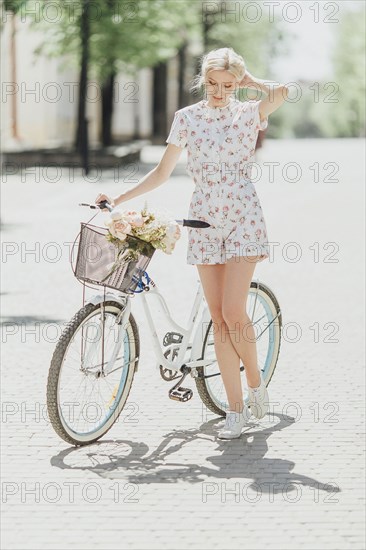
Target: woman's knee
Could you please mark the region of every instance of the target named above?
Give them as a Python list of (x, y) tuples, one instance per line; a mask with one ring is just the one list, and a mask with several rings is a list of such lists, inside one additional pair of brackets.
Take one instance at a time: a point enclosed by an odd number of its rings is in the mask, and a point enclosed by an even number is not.
[(224, 316), (223, 318), (222, 306), (219, 304), (209, 307), (212, 322), (217, 324), (218, 325), (222, 325), (220, 324), (225, 323)]
[(235, 326), (238, 323), (242, 323), (246, 324), (252, 322), (243, 306), (241, 309), (237, 304), (231, 304), (229, 305), (223, 305), (222, 311), (223, 319), (228, 326), (231, 327)]

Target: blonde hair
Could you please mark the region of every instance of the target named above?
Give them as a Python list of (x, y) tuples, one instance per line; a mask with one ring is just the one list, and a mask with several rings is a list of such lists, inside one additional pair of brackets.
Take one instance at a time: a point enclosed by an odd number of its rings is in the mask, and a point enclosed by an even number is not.
[(243, 57), (235, 52), (232, 47), (224, 47), (222, 48), (212, 50), (200, 57), (201, 65), (200, 72), (192, 79), (192, 83), (189, 89), (190, 93), (195, 93), (200, 90), (201, 87), (205, 88), (205, 82), (208, 72), (212, 70), (226, 70), (236, 77), (238, 81), (242, 80), (246, 71), (246, 66)]

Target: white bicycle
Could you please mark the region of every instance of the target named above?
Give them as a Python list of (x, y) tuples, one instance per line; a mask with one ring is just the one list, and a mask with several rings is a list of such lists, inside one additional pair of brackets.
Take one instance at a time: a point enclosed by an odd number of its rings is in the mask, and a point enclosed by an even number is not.
[[(93, 295), (68, 323), (62, 333), (54, 351), (48, 375), (47, 390), (47, 404), (50, 421), (57, 434), (66, 442), (76, 445), (91, 444), (107, 433), (125, 407), (139, 362), (140, 354), (140, 339), (139, 328), (131, 311), (132, 299), (140, 295), (148, 323), (156, 360), (156, 367), (165, 381), (175, 383), (168, 393), (171, 399), (186, 402), (192, 398), (194, 391), (181, 385), (188, 374), (193, 378), (199, 396), (207, 408), (218, 415), (225, 416), (229, 407), (214, 349), (214, 328), (199, 278), (196, 294), (192, 305), (187, 328), (174, 321), (164, 298), (156, 284), (145, 269), (152, 257), (153, 251), (147, 242), (146, 254), (142, 254), (139, 260), (127, 263), (111, 275), (105, 277), (105, 267), (112, 249), (106, 248), (105, 229), (82, 222), (81, 226), (75, 275), (84, 284), (88, 282), (103, 288), (103, 292)], [(248, 295), (247, 310), (256, 333), (257, 357), (266, 385), (270, 382), (277, 364), (281, 344), (282, 318), (278, 302), (274, 294), (264, 283), (252, 280)], [(148, 295), (155, 294), (163, 307), (163, 314), (171, 328), (160, 343), (150, 309)], [(194, 227), (208, 227), (208, 223), (196, 220), (176, 220), (180, 225)], [(240, 365), (241, 379), (244, 390), (244, 400), (249, 405), (246, 387), (245, 366)], [(84, 252), (94, 247), (100, 254), (92, 259)], [(112, 208), (105, 202), (98, 205), (84, 205), (92, 208)]]

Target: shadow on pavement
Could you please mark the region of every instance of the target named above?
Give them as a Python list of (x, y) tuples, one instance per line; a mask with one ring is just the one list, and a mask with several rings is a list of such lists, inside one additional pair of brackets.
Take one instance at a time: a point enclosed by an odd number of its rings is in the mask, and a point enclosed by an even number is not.
[[(221, 418), (211, 420), (201, 425), (199, 429), (181, 430), (174, 430), (168, 433), (156, 449), (150, 453), (147, 443), (128, 440), (112, 440), (100, 441), (90, 445), (65, 449), (51, 458), (51, 465), (58, 468), (80, 471), (88, 470), (105, 479), (123, 479), (127, 482), (138, 484), (147, 483), (202, 483), (211, 479), (218, 480), (234, 479), (252, 480), (249, 487), (255, 491), (278, 493), (295, 491), (299, 485), (309, 487), (329, 493), (337, 493), (342, 490), (331, 481), (326, 483), (319, 482), (310, 477), (293, 472), (296, 463), (282, 458), (264, 458), (268, 450), (267, 440), (270, 436), (294, 423), (294, 418), (282, 414), (270, 413), (280, 421), (275, 426), (267, 427), (261, 430), (260, 422), (252, 422), (244, 429), (240, 438), (229, 441), (223, 441), (217, 438), (216, 433), (217, 423)], [(216, 446), (214, 455), (203, 457), (202, 462), (211, 462), (213, 467), (195, 462), (183, 462), (174, 461), (174, 455), (187, 445), (198, 440), (204, 440)], [(196, 446), (193, 455), (198, 455)], [(252, 427), (260, 428), (253, 432)]]
[(56, 324), (60, 324), (66, 321), (62, 319), (57, 319), (39, 316), (5, 316), (0, 319), (0, 326), (15, 325), (21, 325), (44, 324), (49, 324), (53, 323)]

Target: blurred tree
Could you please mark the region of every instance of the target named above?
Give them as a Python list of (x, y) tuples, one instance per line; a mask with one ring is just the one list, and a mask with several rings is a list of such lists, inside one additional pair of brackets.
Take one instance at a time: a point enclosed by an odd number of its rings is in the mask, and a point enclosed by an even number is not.
[[(215, 3), (199, 2), (201, 15), (201, 28), (203, 49), (205, 53), (212, 49), (230, 46), (244, 58), (247, 69), (255, 76), (262, 79), (277, 80), (277, 75), (273, 74), (272, 65), (275, 58), (286, 53), (288, 47), (287, 36), (277, 16), (271, 22), (266, 15), (266, 10), (261, 1), (251, 2), (240, 0), (238, 2), (232, 3), (219, 2)], [(237, 95), (242, 100), (260, 98), (257, 93), (242, 87)], [(259, 132), (256, 149), (260, 148), (267, 132), (267, 130)], [(196, 60), (196, 73), (200, 66), (200, 55)]]
[(365, 136), (365, 97), (366, 93), (365, 78), (365, 6), (361, 4), (357, 10), (343, 11), (335, 38), (336, 42), (332, 57), (335, 81), (339, 84), (339, 102), (336, 108), (331, 111), (331, 118), (337, 137), (358, 137)]
[[(216, 15), (212, 20), (206, 31), (205, 50), (216, 48), (230, 46), (244, 58), (248, 69), (253, 75), (262, 78), (275, 79), (277, 75), (272, 73), (272, 63), (275, 58), (286, 53), (288, 45), (287, 36), (278, 17), (274, 16), (274, 21), (270, 21), (264, 6), (262, 7), (263, 1), (254, 3), (241, 0), (235, 4), (239, 4), (241, 17), (237, 20), (233, 13), (239, 13), (239, 9), (229, 3), (222, 3), (221, 8), (222, 13)], [(210, 19), (210, 15), (206, 14), (204, 19)]]
[[(16, 46), (16, 20), (15, 16), (20, 9), (25, 5), (26, 0), (5, 0), (5, 1), (1, 9), (12, 13), (11, 22), (10, 20), (11, 27), (9, 51), (10, 55), (10, 68), (11, 80), (15, 86), (17, 82)], [(18, 141), (19, 139), (18, 129), (17, 100), (16, 95), (15, 93), (11, 95), (11, 136), (13, 140)], [(3, 21), (3, 17), (0, 19)]]
[(21, 8), (26, 5), (27, 0), (4, 0), (3, 5), (5, 11), (7, 11), (11, 12), (15, 14), (18, 13)]
[(88, 75), (90, 51), (90, 0), (84, 0), (80, 20), (81, 43), (80, 54), (80, 72), (79, 87), (78, 110), (78, 117), (76, 141), (76, 148), (79, 152), (81, 156), (83, 170), (86, 175), (89, 173), (89, 164), (88, 160), (89, 146), (89, 142), (88, 123), (86, 110)]
[[(329, 138), (358, 137), (365, 136), (365, 34), (364, 30), (365, 12), (364, 6), (357, 7), (351, 6), (342, 6), (342, 11), (338, 14), (339, 22), (334, 28), (334, 46), (331, 57), (333, 72), (329, 78), (316, 82), (304, 81), (300, 82), (303, 94), (294, 110), (291, 105), (285, 105), (282, 112), (287, 119), (283, 121), (286, 133), (294, 133), (295, 137), (320, 137)], [(288, 109), (291, 108), (291, 114)]]
[[(193, 21), (191, 12), (187, 7), (195, 1), (177, 2), (170, 0), (131, 0), (125, 3), (118, 0), (93, 0), (90, 6), (89, 20), (90, 36), (90, 75), (98, 81), (102, 88), (101, 128), (101, 140), (104, 146), (111, 144), (111, 132), (114, 86), (116, 74), (121, 71), (134, 77), (137, 70), (144, 67), (152, 67), (172, 57), (183, 41), (183, 36), (178, 30)], [(66, 9), (61, 9), (59, 20), (51, 25), (45, 21), (33, 24), (42, 28), (44, 36), (43, 42), (36, 52), (59, 57), (65, 55), (67, 60), (79, 64), (79, 58), (74, 55), (80, 50), (81, 38), (81, 26), (82, 0), (68, 0)], [(41, 0), (41, 4), (56, 4), (48, 0)], [(80, 131), (76, 129), (76, 141)]]

